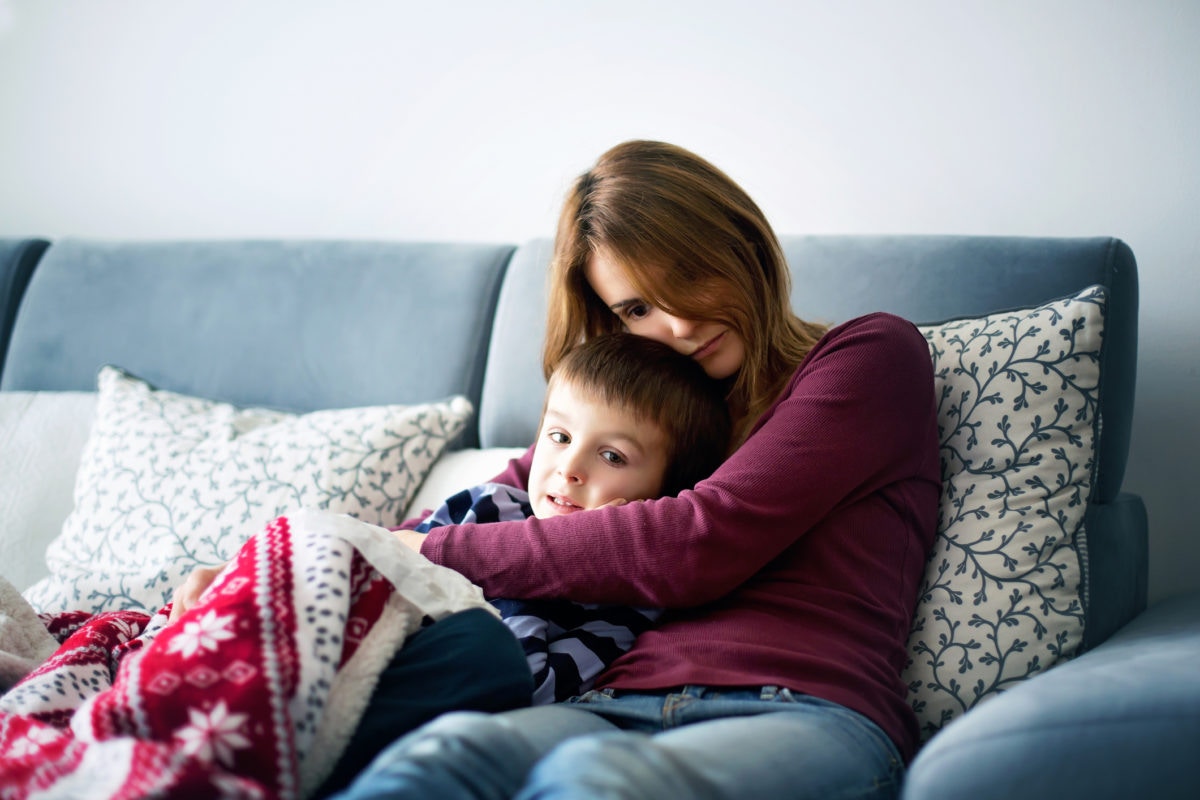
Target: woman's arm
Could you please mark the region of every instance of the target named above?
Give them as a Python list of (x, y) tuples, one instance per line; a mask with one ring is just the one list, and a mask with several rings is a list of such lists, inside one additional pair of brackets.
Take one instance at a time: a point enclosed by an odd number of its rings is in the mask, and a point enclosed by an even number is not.
[(566, 598), (577, 601), (682, 608), (714, 601), (748, 580), (839, 507), (850, 504), (896, 482), (914, 478), (936, 481), (938, 476), (932, 368), (927, 345), (913, 325), (891, 315), (875, 314), (841, 325), (825, 336), (797, 371), (778, 403), (766, 412), (748, 439), (710, 478), (676, 497), (637, 502), (569, 517), (485, 526), (455, 526), (434, 530), (421, 545), (421, 552), (436, 562), (455, 569), (483, 587), (488, 596)]

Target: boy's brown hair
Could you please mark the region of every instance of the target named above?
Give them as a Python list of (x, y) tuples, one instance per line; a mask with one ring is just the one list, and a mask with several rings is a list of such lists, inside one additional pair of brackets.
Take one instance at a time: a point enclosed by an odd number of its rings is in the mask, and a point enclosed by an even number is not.
[(604, 404), (630, 412), (639, 419), (656, 425), (664, 434), (668, 449), (662, 494), (672, 496), (706, 478), (723, 462), (730, 448), (731, 420), (722, 385), (709, 377), (699, 363), (652, 339), (618, 331), (589, 338), (568, 351), (558, 363), (549, 382), (566, 381), (576, 390)]

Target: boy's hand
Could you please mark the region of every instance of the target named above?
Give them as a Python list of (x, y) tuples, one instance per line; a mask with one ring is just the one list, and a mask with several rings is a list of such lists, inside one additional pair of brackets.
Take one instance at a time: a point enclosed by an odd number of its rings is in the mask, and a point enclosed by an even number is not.
[(617, 498), (612, 500), (597, 507), (598, 508), (617, 507), (622, 506), (629, 502), (625, 499), (621, 498)]
[(169, 617), (168, 624), (173, 623), (188, 610), (198, 603), (200, 597), (226, 565), (209, 566), (203, 566), (195, 567), (182, 584), (175, 589), (172, 598), (172, 607)]

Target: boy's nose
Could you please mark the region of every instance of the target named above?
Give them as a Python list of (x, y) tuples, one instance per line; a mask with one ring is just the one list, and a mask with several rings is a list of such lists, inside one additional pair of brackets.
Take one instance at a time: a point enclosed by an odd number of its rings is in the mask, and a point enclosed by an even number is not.
[(580, 458), (576, 455), (565, 455), (559, 462), (559, 467), (558, 471), (568, 482), (577, 484), (583, 482), (585, 477), (585, 473), (580, 463)]

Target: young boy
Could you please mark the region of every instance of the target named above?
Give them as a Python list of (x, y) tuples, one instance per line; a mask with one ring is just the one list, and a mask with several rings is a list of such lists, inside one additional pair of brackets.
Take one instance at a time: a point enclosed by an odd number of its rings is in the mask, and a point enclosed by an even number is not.
[[(558, 366), (549, 381), (528, 481), (529, 492), (491, 482), (457, 493), (415, 528), (423, 532), (448, 523), (508, 521), (533, 515), (542, 518), (676, 494), (708, 476), (725, 458), (730, 442), (731, 422), (721, 385), (709, 378), (698, 363), (658, 342), (631, 334), (619, 333), (592, 338), (573, 349)], [(522, 643), (534, 680), (533, 704), (553, 703), (587, 691), (599, 673), (632, 645), (637, 635), (651, 626), (660, 611), (565, 601), (491, 599), (505, 622)]]

